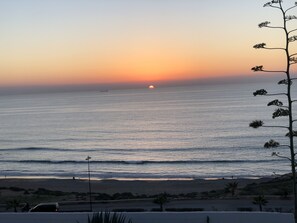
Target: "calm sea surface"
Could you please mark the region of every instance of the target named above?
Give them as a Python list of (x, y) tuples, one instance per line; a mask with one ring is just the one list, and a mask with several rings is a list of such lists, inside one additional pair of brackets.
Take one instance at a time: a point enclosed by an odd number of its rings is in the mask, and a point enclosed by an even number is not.
[[(152, 178), (156, 179), (181, 178), (238, 177), (268, 176), (290, 172), (288, 161), (271, 157), (272, 150), (263, 149), (263, 144), (272, 138), (281, 142), (286, 142), (285, 131), (276, 129), (264, 129), (254, 130), (248, 127), (250, 121), (257, 119), (262, 119), (269, 124), (281, 124), (285, 119), (271, 120), (271, 112), (275, 109), (266, 106), (267, 102), (276, 98), (252, 97), (252, 91), (262, 88), (262, 84), (224, 84), (198, 86), (132, 90), (123, 90), (104, 92), (85, 92), (0, 96), (0, 177), (11, 176), (87, 177), (87, 164), (84, 158), (91, 156), (91, 175), (96, 178)], [(287, 149), (281, 149), (276, 150), (287, 155)], [(276, 86), (269, 83), (267, 88)]]

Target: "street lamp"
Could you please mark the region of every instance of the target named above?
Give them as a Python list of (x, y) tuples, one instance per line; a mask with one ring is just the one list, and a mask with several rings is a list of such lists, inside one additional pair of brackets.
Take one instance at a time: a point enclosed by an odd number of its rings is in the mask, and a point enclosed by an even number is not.
[(90, 161), (91, 157), (89, 156), (88, 155), (86, 159), (88, 162), (88, 172), (89, 186), (89, 197), (90, 209), (92, 213), (92, 207), (91, 192), (91, 188), (90, 173)]

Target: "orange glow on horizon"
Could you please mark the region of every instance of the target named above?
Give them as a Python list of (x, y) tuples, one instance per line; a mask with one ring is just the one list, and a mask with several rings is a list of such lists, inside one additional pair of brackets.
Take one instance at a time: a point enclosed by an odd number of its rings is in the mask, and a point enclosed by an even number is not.
[[(4, 57), (0, 57), (4, 64), (0, 67), (1, 81), (1, 86), (22, 85), (52, 85), (85, 84), (129, 83), (141, 83), (172, 81), (212, 78), (227, 76), (237, 76), (243, 74), (251, 73), (250, 68), (256, 65), (262, 64), (269, 69), (279, 68), (283, 61), (278, 59), (276, 63), (270, 64), (282, 55), (273, 54), (264, 55), (251, 49), (244, 54), (240, 52), (241, 48), (234, 48), (232, 52), (221, 50), (214, 58), (213, 51), (208, 51), (207, 47), (199, 49), (192, 49), (192, 43), (187, 46), (179, 46), (167, 45), (163, 42), (136, 41), (129, 45), (124, 44), (117, 46), (113, 49), (101, 51), (103, 50), (93, 42), (88, 43), (83, 50), (79, 49), (72, 45), (67, 48), (59, 50), (57, 47), (48, 48), (41, 53), (38, 48), (30, 48), (33, 53), (29, 55), (17, 54), (12, 51)], [(249, 61), (248, 65), (245, 61)]]
[[(10, 0), (2, 4), (3, 26), (0, 44), (0, 86), (39, 85), (59, 85), (141, 83), (147, 84), (170, 81), (187, 81), (201, 79), (247, 75), (254, 75), (250, 68), (260, 64), (270, 70), (281, 70), (285, 64), (283, 52), (271, 51), (255, 51), (252, 46), (257, 43), (264, 41), (271, 47), (283, 47), (283, 34), (276, 29), (259, 31), (257, 25), (261, 19), (263, 10), (256, 1), (247, 1), (243, 4), (232, 4), (220, 2), (214, 4), (210, 1), (197, 1), (193, 0), (186, 2), (178, 0), (166, 1), (142, 1), (132, 0), (128, 2), (116, 0), (117, 4), (113, 1), (75, 1), (72, 5), (62, 0), (58, 7), (49, 0), (36, 2), (30, 1), (19, 1), (19, 5)], [(230, 12), (240, 12), (240, 21), (231, 16)], [(279, 13), (271, 14), (272, 20), (277, 21), (281, 19)], [(247, 6), (254, 11), (255, 16), (251, 18)], [(248, 35), (241, 34), (243, 27)], [(297, 51), (293, 47), (292, 52)]]

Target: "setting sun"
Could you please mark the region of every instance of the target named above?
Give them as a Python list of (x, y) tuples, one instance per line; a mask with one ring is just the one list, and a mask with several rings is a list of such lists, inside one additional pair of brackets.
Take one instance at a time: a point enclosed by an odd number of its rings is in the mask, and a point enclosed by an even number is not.
[(151, 85), (147, 88), (152, 89), (156, 88), (155, 87), (154, 85)]
[[(49, 0), (44, 0), (31, 7), (31, 1), (20, 1), (17, 5), (10, 1), (1, 1), (1, 8), (4, 24), (1, 37), (0, 68), (1, 81), (0, 86), (45, 85), (113, 84), (162, 82), (171, 81), (183, 81), (246, 74), (250, 72), (250, 67), (260, 61), (264, 64), (276, 56), (274, 52), (264, 60), (253, 51), (248, 37), (242, 37), (242, 33), (235, 29), (230, 29), (231, 25), (238, 26), (232, 17), (228, 16), (229, 7), (227, 3), (203, 3), (201, 8), (201, 1), (190, 0), (186, 3), (178, 0), (163, 1), (129, 0), (127, 4), (120, 0), (108, 1), (76, 1), (70, 5), (64, 0), (59, 1), (59, 8)], [(258, 21), (250, 18), (247, 12), (240, 24), (244, 24), (247, 29), (247, 33), (259, 34), (252, 28)], [(245, 12), (245, 8), (241, 4), (235, 5), (230, 3), (233, 7), (237, 7), (235, 11)], [(257, 9), (258, 3), (253, 1), (248, 3), (249, 7)], [(218, 20), (221, 25), (216, 29), (208, 29), (217, 25)], [(216, 37), (218, 33), (222, 35), (219, 42)], [(263, 38), (260, 33), (255, 39)], [(212, 18), (206, 22), (203, 18)], [(39, 12), (44, 12), (41, 19)], [(282, 62), (276, 62), (275, 67)], [(214, 67), (214, 53), (216, 63)]]

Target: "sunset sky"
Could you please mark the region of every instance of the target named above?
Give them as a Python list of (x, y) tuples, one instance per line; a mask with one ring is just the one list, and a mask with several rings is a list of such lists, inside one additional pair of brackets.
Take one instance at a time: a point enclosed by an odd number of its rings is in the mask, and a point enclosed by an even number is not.
[[(170, 80), (187, 80), (211, 77), (255, 75), (249, 69), (255, 65), (264, 65), (270, 68), (281, 67), (283, 55), (266, 51), (257, 51), (252, 48), (254, 44), (264, 42), (272, 46), (281, 46), (281, 33), (275, 30), (259, 29), (256, 25), (267, 20), (279, 23), (280, 13), (274, 9), (261, 7), (268, 1), (253, 0), (249, 1), (231, 0), (82, 0), (1, 0), (0, 5), (0, 66), (1, 86), (28, 85), (125, 83), (136, 82), (154, 82)], [(295, 2), (287, 0), (286, 2), (293, 4)], [(297, 14), (294, 8), (293, 14)]]

